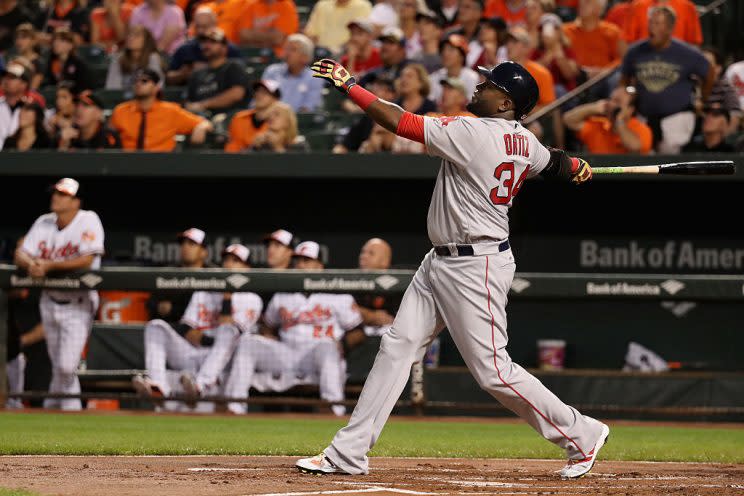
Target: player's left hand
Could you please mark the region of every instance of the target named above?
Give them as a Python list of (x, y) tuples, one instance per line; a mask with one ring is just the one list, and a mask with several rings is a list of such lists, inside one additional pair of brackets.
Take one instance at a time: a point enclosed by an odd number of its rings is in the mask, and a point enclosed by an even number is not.
[(588, 162), (581, 158), (572, 157), (571, 160), (572, 164), (571, 171), (571, 182), (578, 185), (590, 180), (592, 177), (592, 171), (591, 167)]
[(312, 64), (311, 69), (314, 72), (313, 77), (322, 78), (333, 84), (335, 88), (344, 93), (348, 93), (352, 86), (356, 85), (356, 80), (346, 68), (334, 60), (330, 59), (321, 59)]

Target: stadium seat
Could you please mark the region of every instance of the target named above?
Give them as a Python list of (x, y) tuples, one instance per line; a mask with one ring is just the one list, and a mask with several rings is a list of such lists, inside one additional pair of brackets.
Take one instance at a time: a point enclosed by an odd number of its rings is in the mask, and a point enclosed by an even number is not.
[(120, 90), (101, 89), (96, 91), (95, 94), (102, 100), (105, 109), (112, 109), (124, 101), (128, 99), (124, 91)]
[(322, 130), (324, 131), (315, 131), (304, 133), (307, 143), (310, 145), (311, 151), (315, 152), (320, 151), (331, 151), (336, 142), (336, 133), (333, 131)]
[(327, 121), (327, 114), (320, 112), (315, 112), (311, 113), (298, 113), (297, 115), (298, 127), (301, 134), (305, 134), (307, 132), (312, 132), (325, 130)]
[(269, 48), (246, 46), (239, 46), (238, 48), (242, 60), (247, 64), (269, 64), (276, 60), (275, 58), (273, 50)]
[(186, 92), (186, 86), (167, 86), (162, 89), (162, 100), (174, 102), (180, 102), (184, 101)]

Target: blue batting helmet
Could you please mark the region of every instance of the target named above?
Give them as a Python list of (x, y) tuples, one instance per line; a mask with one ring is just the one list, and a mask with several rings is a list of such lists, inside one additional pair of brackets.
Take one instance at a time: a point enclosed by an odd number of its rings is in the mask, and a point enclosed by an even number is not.
[(512, 61), (507, 61), (496, 65), (493, 69), (489, 69), (479, 66), (477, 71), (501, 90), (508, 94), (514, 103), (515, 117), (519, 120), (525, 118), (536, 105), (539, 98), (539, 88), (533, 76), (521, 65)]

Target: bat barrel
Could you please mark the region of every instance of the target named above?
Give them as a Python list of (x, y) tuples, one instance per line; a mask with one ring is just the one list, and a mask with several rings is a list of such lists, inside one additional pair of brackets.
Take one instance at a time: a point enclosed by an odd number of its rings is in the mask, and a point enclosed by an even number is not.
[(735, 165), (733, 161), (698, 161), (694, 162), (685, 162), (659, 165), (659, 174), (701, 175), (730, 175), (735, 173)]

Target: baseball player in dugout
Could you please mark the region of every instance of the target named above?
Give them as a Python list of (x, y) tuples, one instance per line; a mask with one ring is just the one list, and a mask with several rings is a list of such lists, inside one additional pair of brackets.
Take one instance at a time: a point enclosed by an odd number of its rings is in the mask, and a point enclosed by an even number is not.
[(267, 264), (270, 269), (287, 269), (292, 267), (294, 249), (297, 244), (297, 240), (291, 232), (283, 229), (279, 229), (264, 237), (263, 242), (266, 247)]
[(477, 117), (426, 117), (406, 112), (357, 85), (355, 77), (334, 60), (323, 59), (313, 63), (312, 70), (361, 107), (376, 122), (397, 135), (422, 143), (429, 154), (442, 159), (428, 214), (428, 232), (433, 248), (425, 257), (406, 292), (391, 328), (382, 338), (380, 349), (348, 425), (340, 430), (327, 448), (317, 456), (298, 460), (296, 467), (307, 473), (368, 474), (368, 456), (406, 383), (413, 363), (421, 360), (428, 345), (446, 326), (473, 376), (482, 388), (534, 428), (542, 436), (565, 451), (568, 461), (559, 472), (563, 478), (579, 478), (590, 471), (609, 434), (609, 427), (565, 404), (525, 369), (512, 362), (506, 350), (507, 340), (506, 300), (516, 267), (509, 241), (508, 209), (527, 178), (538, 176), (558, 178), (579, 184), (589, 180), (593, 174), (587, 161), (569, 156), (562, 150), (545, 148), (521, 122), (539, 101), (538, 83), (523, 66), (507, 60), (491, 69), (477, 68), (485, 80), (479, 83), (467, 109)]
[[(180, 245), (180, 262), (179, 267), (194, 270), (208, 267), (207, 235), (203, 230), (192, 227), (178, 234), (177, 239)], [(161, 319), (173, 325), (181, 319), (192, 295), (190, 291), (182, 292), (169, 292), (153, 293), (147, 303), (147, 307), (150, 320)]]
[[(295, 385), (294, 380), (299, 377), (317, 377), (321, 398), (332, 403), (331, 409), (335, 415), (345, 415), (345, 406), (333, 403), (344, 400), (345, 373), (346, 369), (343, 352), (345, 335), (358, 329), (363, 321), (352, 296), (347, 294), (311, 293), (276, 293), (269, 302), (263, 316), (264, 328), (259, 335), (244, 334), (241, 338), (233, 359), (233, 363), (225, 388), (225, 396), (232, 398), (246, 399), (257, 372), (268, 372), (282, 378), (280, 389), (285, 390)], [(311, 240), (298, 244), (294, 252), (294, 267), (301, 270), (321, 270), (325, 267), (320, 259), (320, 246)], [(228, 410), (236, 414), (243, 414), (247, 412), (246, 404), (242, 402), (228, 403)]]
[[(194, 399), (202, 395), (216, 394), (219, 377), (232, 356), (241, 333), (250, 334), (256, 332), (256, 325), (264, 304), (259, 296), (251, 292), (228, 293), (198, 291), (193, 293), (182, 319), (174, 326), (159, 318), (146, 323), (144, 336), (146, 376), (138, 375), (132, 378), (132, 385), (141, 396), (158, 400), (171, 395), (174, 386), (168, 379), (167, 369), (181, 371), (179, 382), (187, 396)], [(231, 270), (245, 270), (249, 268), (249, 249), (243, 245), (234, 244), (227, 247), (222, 254), (222, 267)]]
[[(400, 296), (383, 294), (366, 293), (355, 296), (360, 312), (363, 316), (364, 334), (368, 336), (381, 336), (388, 330), (393, 322), (395, 313), (400, 303)], [(359, 270), (386, 270), (390, 268), (392, 261), (392, 248), (385, 240), (378, 238), (372, 238), (363, 245), (359, 255)]]
[[(53, 186), (51, 198), (50, 212), (38, 218), (26, 235), (22, 245), (15, 251), (15, 264), (34, 278), (42, 278), (50, 274), (57, 275), (82, 270), (100, 268), (100, 259), (104, 252), (104, 231), (98, 215), (93, 211), (81, 209), (80, 186), (76, 180), (64, 177)], [(86, 343), (98, 304), (98, 295), (96, 291), (73, 291), (43, 290), (40, 301), (41, 319), (52, 368), (52, 378), (49, 388), (49, 393), (64, 394), (80, 394), (80, 387), (77, 372), (82, 352)], [(83, 405), (79, 399), (60, 399), (50, 398), (44, 401), (44, 408), (68, 410), (81, 410)]]

